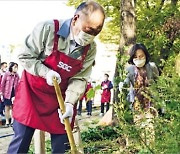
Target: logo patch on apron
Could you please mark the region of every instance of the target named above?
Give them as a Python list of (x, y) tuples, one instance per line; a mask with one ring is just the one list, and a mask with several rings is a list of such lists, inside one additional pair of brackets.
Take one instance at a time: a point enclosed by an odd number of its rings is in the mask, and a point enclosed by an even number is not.
[(63, 61), (60, 61), (57, 66), (60, 68), (61, 68), (67, 71), (68, 72), (70, 72), (72, 67), (67, 64), (62, 62)]

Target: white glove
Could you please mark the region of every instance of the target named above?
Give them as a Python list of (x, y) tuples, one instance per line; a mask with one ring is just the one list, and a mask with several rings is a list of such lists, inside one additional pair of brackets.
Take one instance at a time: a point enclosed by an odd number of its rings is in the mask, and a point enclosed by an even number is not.
[(122, 89), (124, 84), (125, 83), (121, 82), (119, 84), (119, 91), (122, 92)]
[(56, 72), (52, 70), (50, 70), (46, 75), (46, 81), (48, 85), (53, 86), (53, 78), (56, 77), (57, 79), (58, 84), (61, 83), (61, 79), (60, 74), (59, 74)]
[(62, 115), (61, 111), (59, 110), (61, 109), (58, 109), (59, 117), (62, 124), (64, 124), (64, 119), (68, 117), (69, 117), (69, 122), (71, 123), (72, 122), (73, 112), (73, 105), (69, 103), (65, 103), (66, 112)]

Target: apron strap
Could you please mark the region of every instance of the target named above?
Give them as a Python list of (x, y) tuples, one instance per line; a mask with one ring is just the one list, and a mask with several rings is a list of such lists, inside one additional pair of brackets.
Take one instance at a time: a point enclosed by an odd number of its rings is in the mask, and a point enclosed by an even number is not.
[(59, 21), (58, 20), (54, 20), (55, 29), (54, 34), (54, 40), (53, 51), (58, 49), (58, 42), (59, 38), (57, 34), (57, 33), (59, 29)]
[(84, 50), (82, 56), (82, 62), (84, 62), (86, 56), (90, 47), (90, 45), (86, 45), (88, 46), (85, 46), (83, 50)]
[[(54, 36), (54, 40), (53, 51), (58, 49), (58, 42), (59, 38), (57, 34), (57, 33), (59, 29), (59, 21), (58, 20), (54, 20), (55, 29)], [(82, 56), (82, 63), (84, 61), (90, 47), (90, 45), (88, 45), (84, 47), (84, 50)]]

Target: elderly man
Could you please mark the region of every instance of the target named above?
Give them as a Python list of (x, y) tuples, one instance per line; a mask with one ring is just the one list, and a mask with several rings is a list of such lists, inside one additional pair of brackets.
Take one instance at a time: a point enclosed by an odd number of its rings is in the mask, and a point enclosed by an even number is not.
[[(88, 1), (80, 4), (77, 9), (73, 18), (65, 21), (59, 20), (47, 21), (36, 26), (31, 34), (25, 40), (24, 48), (18, 57), (25, 70), (24, 70), (15, 98), (13, 109), (14, 123), (13, 125), (15, 134), (12, 141), (9, 146), (8, 153), (27, 153), (35, 129), (38, 129), (49, 132), (51, 135), (52, 153), (64, 153), (68, 148), (68, 141), (65, 129), (62, 123), (64, 118), (68, 117), (72, 120), (71, 125), (73, 126), (76, 110), (76, 103), (83, 93), (84, 93), (87, 81), (90, 75), (96, 52), (96, 46), (93, 41), (95, 36), (99, 34), (103, 26), (105, 16), (103, 8), (97, 3), (93, 1)], [(66, 111), (62, 116), (58, 108), (58, 104), (53, 84), (53, 77), (57, 78), (60, 85), (65, 102)]]

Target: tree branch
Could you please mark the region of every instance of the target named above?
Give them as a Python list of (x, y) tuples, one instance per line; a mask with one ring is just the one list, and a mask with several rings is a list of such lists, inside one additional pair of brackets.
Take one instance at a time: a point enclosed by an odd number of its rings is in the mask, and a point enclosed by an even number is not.
[(164, 4), (165, 0), (162, 0), (159, 8), (159, 10), (160, 12)]

